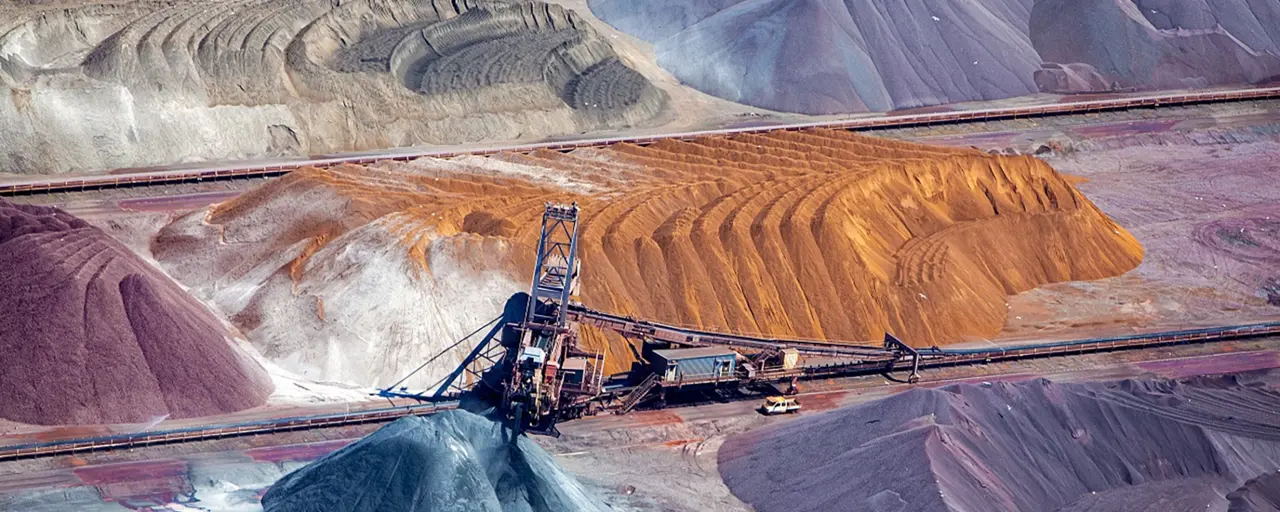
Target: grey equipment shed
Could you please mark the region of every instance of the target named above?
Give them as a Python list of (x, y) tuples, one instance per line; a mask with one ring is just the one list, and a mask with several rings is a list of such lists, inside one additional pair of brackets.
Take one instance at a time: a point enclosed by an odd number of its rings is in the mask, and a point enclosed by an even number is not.
[(701, 347), (697, 348), (652, 350), (651, 367), (664, 383), (674, 384), (729, 380), (735, 379), (735, 368), (737, 353), (730, 349), (717, 347)]

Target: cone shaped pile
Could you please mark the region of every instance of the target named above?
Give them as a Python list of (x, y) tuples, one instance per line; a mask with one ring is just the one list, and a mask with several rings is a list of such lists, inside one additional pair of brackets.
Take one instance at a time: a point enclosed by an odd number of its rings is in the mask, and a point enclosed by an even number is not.
[(229, 342), (227, 330), (211, 313), (170, 280), (101, 230), (57, 209), (0, 203), (0, 345), (0, 417), (30, 424), (91, 424), (141, 422), (160, 416), (181, 418), (232, 412), (263, 404), (272, 387), (264, 371)]
[(307, 512), (321, 510), (328, 512), (425, 512), (441, 510), (504, 512), (604, 511), (609, 509), (587, 492), (577, 480), (559, 467), (548, 453), (525, 436), (516, 436), (498, 423), (465, 411), (449, 411), (427, 417), (404, 417), (361, 440), (284, 477), (267, 491), (262, 500), (266, 512)]

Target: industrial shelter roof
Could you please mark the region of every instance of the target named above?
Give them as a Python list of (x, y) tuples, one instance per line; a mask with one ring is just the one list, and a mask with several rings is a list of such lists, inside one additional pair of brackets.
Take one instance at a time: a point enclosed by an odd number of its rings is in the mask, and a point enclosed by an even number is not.
[(696, 358), (719, 356), (737, 356), (736, 352), (730, 349), (721, 347), (696, 347), (698, 348), (674, 349), (667, 349), (653, 350), (654, 354), (668, 361), (673, 360)]

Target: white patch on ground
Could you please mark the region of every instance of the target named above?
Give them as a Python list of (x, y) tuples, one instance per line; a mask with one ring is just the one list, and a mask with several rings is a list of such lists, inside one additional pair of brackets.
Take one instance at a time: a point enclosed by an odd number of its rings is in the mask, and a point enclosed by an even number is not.
[[(242, 309), (226, 308), (238, 301), (220, 301), (219, 306), (234, 315), (247, 313), (261, 321), (248, 335), (263, 356), (285, 372), (272, 372), (278, 379), (285, 375), (330, 385), (335, 389), (368, 391), (389, 385), (461, 338), (500, 314), (507, 299), (522, 287), (499, 272), (474, 264), (506, 250), (504, 243), (467, 234), (443, 236), (425, 232), (407, 235), (429, 238), (427, 251), (429, 270), (411, 258), (405, 240), (404, 216), (392, 214), (350, 231), (327, 244), (308, 259), (299, 282), (295, 284), (283, 265), (254, 291)], [(401, 385), (419, 391), (441, 379), (457, 366), (474, 345), (474, 341), (460, 345)], [(277, 390), (292, 391), (310, 385), (277, 380)]]
[(543, 186), (551, 186), (579, 194), (592, 194), (598, 192), (598, 187), (591, 183), (578, 180), (563, 172), (546, 168), (499, 160), (477, 155), (464, 155), (448, 159), (419, 159), (411, 162), (411, 166), (421, 168), (469, 174), (490, 175), (499, 177), (519, 179)]
[(198, 460), (192, 462), (190, 470), (190, 481), (196, 502), (186, 504), (189, 510), (228, 512), (258, 512), (263, 509), (257, 494), (302, 463), (288, 463), (281, 465), (269, 462), (236, 463), (232, 464), (216, 460)]

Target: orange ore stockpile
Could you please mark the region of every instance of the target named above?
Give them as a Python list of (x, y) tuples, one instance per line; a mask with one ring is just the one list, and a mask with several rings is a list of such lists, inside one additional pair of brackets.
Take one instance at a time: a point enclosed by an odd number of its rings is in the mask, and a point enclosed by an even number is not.
[[(445, 250), (477, 272), (505, 273), (512, 283), (527, 283), (544, 201), (577, 202), (581, 205), (582, 302), (597, 309), (665, 322), (731, 332), (855, 341), (876, 340), (889, 331), (920, 347), (997, 334), (1005, 323), (1006, 297), (1048, 283), (1115, 276), (1135, 267), (1143, 257), (1140, 245), (1046, 164), (1032, 157), (989, 155), (975, 150), (935, 147), (871, 138), (841, 131), (811, 130), (659, 142), (648, 146), (626, 144), (562, 153), (503, 154), (299, 171), (202, 215), (226, 236), (238, 230), (269, 231), (274, 245), (258, 245), (261, 257), (239, 248), (230, 261), (201, 268), (244, 268), (246, 259), (265, 259), (278, 248), (306, 246), (289, 268), (306, 269), (305, 259), (357, 227), (377, 221), (395, 232), (424, 272), (433, 272), (427, 253)], [(340, 197), (337, 213), (281, 214), (280, 196), (320, 197)], [(607, 342), (611, 370), (625, 370), (635, 358), (633, 348), (615, 338)], [(591, 344), (607, 343), (602, 333), (584, 333)]]

